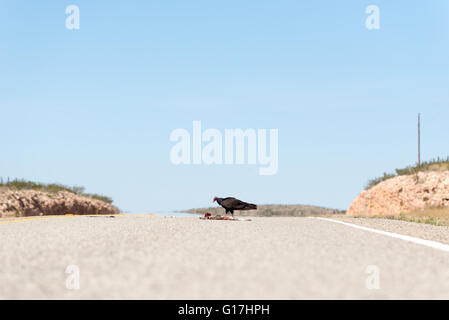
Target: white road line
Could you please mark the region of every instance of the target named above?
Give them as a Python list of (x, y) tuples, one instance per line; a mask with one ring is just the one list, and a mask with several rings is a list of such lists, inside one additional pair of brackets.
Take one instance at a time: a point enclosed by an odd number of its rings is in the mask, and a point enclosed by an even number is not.
[(434, 241), (422, 239), (410, 236), (389, 232), (376, 229), (369, 228), (337, 220), (327, 218), (315, 217), (311, 218), (327, 221), (341, 224), (349, 226), (358, 229), (384, 235), (403, 240), (407, 241), (426, 246), (437, 249), (447, 252), (449, 252), (449, 245)]

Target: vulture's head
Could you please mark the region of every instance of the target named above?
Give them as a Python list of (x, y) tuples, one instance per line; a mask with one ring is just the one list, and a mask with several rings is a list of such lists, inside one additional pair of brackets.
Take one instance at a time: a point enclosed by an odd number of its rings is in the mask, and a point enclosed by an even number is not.
[(213, 202), (215, 202), (218, 198), (216, 196), (213, 198)]

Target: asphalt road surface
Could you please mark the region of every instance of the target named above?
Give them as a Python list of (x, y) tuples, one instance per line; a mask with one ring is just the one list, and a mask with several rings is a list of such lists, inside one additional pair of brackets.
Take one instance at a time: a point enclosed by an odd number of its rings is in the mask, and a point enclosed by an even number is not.
[[(113, 217), (64, 216), (59, 217), (0, 219), (0, 299), (449, 299), (449, 254), (444, 247), (433, 247), (331, 221), (312, 218), (255, 218), (250, 221), (207, 221), (194, 217), (165, 217), (145, 215), (122, 215)], [(422, 228), (418, 224), (406, 223), (404, 229)]]

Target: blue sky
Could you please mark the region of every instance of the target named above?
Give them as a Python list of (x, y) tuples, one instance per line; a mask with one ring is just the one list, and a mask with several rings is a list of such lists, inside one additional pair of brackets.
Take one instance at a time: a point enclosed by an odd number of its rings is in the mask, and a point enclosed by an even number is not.
[[(233, 196), (256, 203), (302, 203), (346, 209), (370, 178), (416, 162), (416, 116), (421, 111), (423, 119), (423, 159), (449, 155), (449, 2), (445, 0), (419, 1), (402, 0), (334, 1), (204, 1), (49, 1), (41, 2), (0, 0), (0, 176), (85, 186), (87, 191), (108, 194), (122, 210), (138, 213), (209, 206), (213, 196)], [(258, 166), (242, 165), (196, 165), (174, 166), (170, 161), (170, 133), (178, 127), (192, 131), (192, 120), (201, 120), (204, 128), (275, 128), (279, 130), (279, 170), (275, 176), (258, 176)], [(67, 30), (65, 8), (71, 3), (80, 7), (80, 30)], [(381, 30), (366, 30), (367, 5), (379, 5)]]

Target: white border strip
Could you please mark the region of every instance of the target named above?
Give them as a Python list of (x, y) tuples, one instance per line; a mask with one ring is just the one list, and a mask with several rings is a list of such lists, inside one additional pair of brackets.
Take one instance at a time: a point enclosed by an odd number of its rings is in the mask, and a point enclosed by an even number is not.
[(447, 252), (449, 252), (449, 245), (434, 241), (422, 239), (410, 236), (389, 232), (376, 229), (369, 228), (341, 221), (327, 218), (317, 217), (312, 217), (316, 219), (332, 222), (341, 224), (362, 230), (380, 234), (407, 241), (418, 244), (437, 249)]

